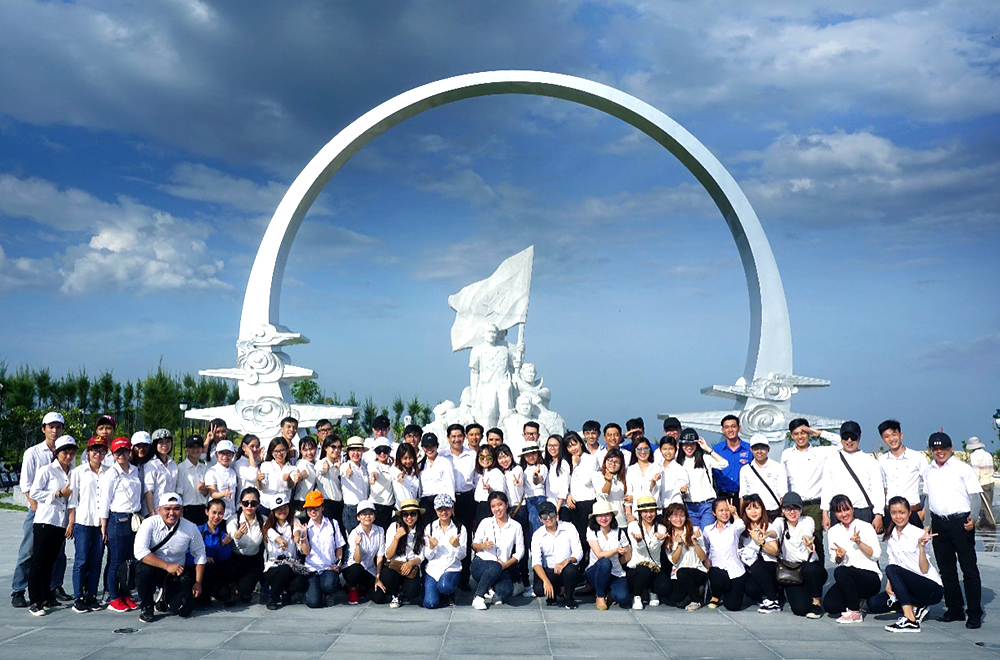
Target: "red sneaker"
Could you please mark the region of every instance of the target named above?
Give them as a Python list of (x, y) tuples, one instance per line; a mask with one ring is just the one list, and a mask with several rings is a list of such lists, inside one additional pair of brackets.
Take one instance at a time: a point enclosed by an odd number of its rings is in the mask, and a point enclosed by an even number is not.
[(356, 605), (360, 604), (359, 597), (357, 589), (352, 587), (348, 591), (348, 601), (347, 601), (349, 605)]
[(124, 613), (129, 611), (129, 608), (124, 599), (120, 598), (115, 598), (110, 601), (107, 610), (115, 612)]
[(126, 596), (124, 601), (129, 611), (133, 611), (139, 609), (137, 604), (130, 596)]

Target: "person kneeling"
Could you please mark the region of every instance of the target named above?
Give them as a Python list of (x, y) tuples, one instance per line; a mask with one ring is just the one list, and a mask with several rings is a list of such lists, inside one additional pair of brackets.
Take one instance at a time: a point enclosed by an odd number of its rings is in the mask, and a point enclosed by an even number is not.
[[(235, 605), (235, 596), (229, 584), (237, 579), (232, 560), (232, 537), (227, 531), (224, 519), (225, 503), (222, 499), (212, 499), (206, 507), (207, 522), (197, 527), (205, 545), (206, 562), (204, 568), (203, 594), (197, 599), (199, 606), (208, 606), (213, 597), (221, 601), (227, 606)], [(189, 553), (186, 558), (189, 570), (194, 567), (194, 557)]]
[(531, 544), (531, 554), (535, 576), (534, 589), (536, 596), (544, 593), (546, 604), (551, 606), (556, 605), (560, 587), (565, 592), (565, 609), (577, 609), (578, 605), (574, 596), (575, 589), (581, 576), (576, 562), (584, 555), (578, 533), (572, 524), (558, 521), (555, 504), (545, 501), (538, 508), (540, 520), (543, 526), (533, 534)]
[[(136, 587), (139, 595), (141, 612), (139, 620), (144, 623), (155, 621), (153, 594), (157, 587), (163, 587), (164, 601), (168, 610), (183, 617), (190, 616), (195, 600), (201, 595), (206, 559), (205, 546), (200, 532), (192, 522), (181, 518), (182, 504), (180, 496), (168, 491), (160, 496), (156, 515), (144, 520), (137, 531), (134, 546), (134, 554), (138, 562), (136, 569)], [(189, 553), (193, 557), (194, 577), (185, 568), (185, 556)]]

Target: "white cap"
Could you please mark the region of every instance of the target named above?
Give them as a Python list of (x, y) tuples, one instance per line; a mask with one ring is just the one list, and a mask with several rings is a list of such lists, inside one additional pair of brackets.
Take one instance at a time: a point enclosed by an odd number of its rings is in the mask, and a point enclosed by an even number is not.
[(366, 499), (359, 502), (356, 509), (359, 514), (364, 511), (368, 510), (375, 511), (375, 506), (371, 499)]
[(171, 492), (165, 492), (159, 496), (157, 507), (173, 505), (182, 505), (182, 498), (177, 493)]
[(77, 449), (77, 442), (72, 436), (68, 435), (63, 435), (56, 439), (55, 444), (55, 453), (57, 453), (63, 448), (69, 446), (73, 448), (73, 449)]
[(759, 433), (755, 433), (750, 437), (749, 442), (751, 448), (757, 445), (765, 445), (770, 447), (770, 443), (765, 435)]
[(235, 454), (236, 450), (235, 446), (231, 441), (227, 440), (222, 440), (217, 443), (216, 448), (216, 453), (224, 452), (230, 452)]
[(151, 444), (151, 438), (149, 433), (145, 431), (137, 431), (132, 435), (131, 439), (131, 443), (133, 447), (139, 444)]
[(45, 425), (53, 423), (59, 423), (65, 425), (65, 421), (63, 415), (58, 412), (52, 411), (45, 414), (42, 420), (42, 424)]

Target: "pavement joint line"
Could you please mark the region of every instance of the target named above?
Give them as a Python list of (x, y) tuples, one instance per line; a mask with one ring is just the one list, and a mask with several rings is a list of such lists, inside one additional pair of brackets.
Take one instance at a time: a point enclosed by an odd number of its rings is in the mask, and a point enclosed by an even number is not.
[[(543, 598), (535, 597), (533, 600), (538, 608), (541, 616), (548, 650), (549, 657), (554, 657), (554, 653), (550, 637), (547, 618), (545, 615), (545, 611), (544, 607), (548, 607), (542, 605)], [(526, 591), (529, 588), (533, 587), (526, 587)]]
[(778, 658), (784, 660), (784, 656), (768, 645), (765, 641), (760, 638), (750, 630), (731, 617), (727, 612), (721, 612), (723, 616), (737, 627), (742, 630), (765, 648), (771, 652)]
[(441, 639), (437, 656), (438, 659), (442, 658), (443, 654), (443, 650), (455, 613), (456, 605), (451, 605), (447, 624)]
[[(257, 622), (263, 617), (258, 616), (246, 624), (241, 630), (233, 632), (232, 634), (223, 641), (220, 647), (224, 648), (227, 643), (242, 633), (247, 632), (250, 626)], [(215, 649), (211, 649), (206, 655), (202, 656), (201, 660), (203, 660), (213, 653)]]
[(43, 626), (36, 629), (26, 631), (14, 636), (1, 641), (0, 640), (0, 645), (5, 644), (14, 640), (45, 630), (49, 626)]
[(659, 642), (651, 633), (644, 622), (636, 615), (634, 611), (630, 611), (632, 618), (636, 620), (650, 639), (657, 647), (665, 658), (669, 658), (670, 656)]

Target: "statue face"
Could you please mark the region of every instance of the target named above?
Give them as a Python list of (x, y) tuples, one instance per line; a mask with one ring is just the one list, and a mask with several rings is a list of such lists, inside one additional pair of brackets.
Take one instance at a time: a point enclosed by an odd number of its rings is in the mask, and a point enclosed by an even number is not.
[(530, 414), (532, 406), (531, 400), (527, 397), (522, 396), (517, 398), (516, 407), (517, 412), (522, 415), (527, 416)]
[(483, 336), (486, 342), (490, 344), (495, 344), (499, 336), (499, 332), (498, 328), (494, 325), (490, 324), (484, 330)]
[(525, 381), (529, 383), (533, 383), (536, 378), (536, 371), (535, 366), (531, 363), (524, 363), (521, 369), (522, 376)]

